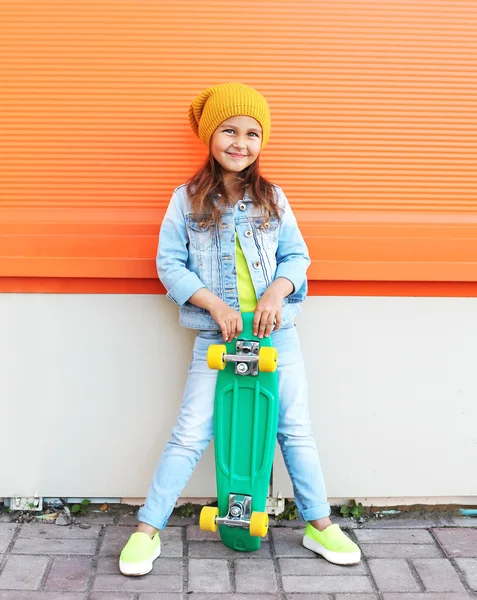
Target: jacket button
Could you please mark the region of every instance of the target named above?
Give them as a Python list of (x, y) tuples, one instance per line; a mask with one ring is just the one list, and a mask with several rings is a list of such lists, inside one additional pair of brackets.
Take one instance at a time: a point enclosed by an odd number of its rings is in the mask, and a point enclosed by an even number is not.
[(246, 205), (243, 203), (242, 202), (239, 206), (239, 208), (241, 211), (245, 211), (246, 209)]
[(258, 261), (256, 261), (253, 263), (253, 267), (256, 269), (258, 269), (260, 266), (260, 262)]
[(267, 221), (264, 225), (265, 230), (266, 229), (269, 229), (270, 225), (269, 221), (268, 223)]
[(252, 236), (252, 232), (249, 230), (248, 229), (245, 233), (245, 235), (248, 239), (249, 238)]

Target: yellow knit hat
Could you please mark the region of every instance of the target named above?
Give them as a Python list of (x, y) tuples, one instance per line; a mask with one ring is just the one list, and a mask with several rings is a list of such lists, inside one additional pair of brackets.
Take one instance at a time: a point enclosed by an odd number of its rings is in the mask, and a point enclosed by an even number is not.
[(235, 116), (248, 116), (257, 120), (262, 128), (262, 149), (266, 144), (269, 138), (271, 122), (269, 109), (266, 99), (256, 90), (241, 83), (227, 83), (216, 85), (205, 90), (193, 101), (189, 109), (189, 121), (194, 132), (208, 148), (211, 137), (215, 130), (223, 121)]

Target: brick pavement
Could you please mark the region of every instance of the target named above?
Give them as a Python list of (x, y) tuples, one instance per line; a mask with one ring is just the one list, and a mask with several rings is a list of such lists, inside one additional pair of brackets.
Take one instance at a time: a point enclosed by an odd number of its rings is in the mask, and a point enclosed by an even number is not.
[(218, 535), (201, 532), (193, 520), (177, 520), (162, 533), (163, 551), (151, 574), (138, 578), (126, 578), (119, 574), (117, 562), (120, 550), (134, 528), (130, 519), (121, 521), (84, 519), (81, 525), (63, 527), (55, 525), (0, 523), (0, 600), (313, 600), (477, 600), (477, 519), (456, 519), (448, 523), (425, 521), (396, 520), (359, 525), (339, 521), (342, 526), (352, 526), (347, 532), (362, 546), (363, 562), (358, 566), (340, 567), (329, 563), (301, 546), (303, 528), (296, 524), (284, 527), (273, 526), (258, 553), (244, 554), (232, 552), (218, 541)]

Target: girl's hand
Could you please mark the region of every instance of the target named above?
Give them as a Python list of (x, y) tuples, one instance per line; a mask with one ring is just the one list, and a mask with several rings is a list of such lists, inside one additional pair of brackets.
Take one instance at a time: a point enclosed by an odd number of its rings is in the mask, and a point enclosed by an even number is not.
[(242, 330), (243, 326), (241, 314), (230, 307), (217, 296), (203, 286), (189, 298), (189, 302), (197, 306), (208, 310), (212, 317), (217, 323), (221, 330), (224, 342), (229, 342), (238, 337)]
[(258, 302), (255, 310), (253, 324), (253, 334), (259, 338), (268, 337), (273, 330), (278, 330), (281, 324), (283, 299), (293, 291), (293, 285), (288, 279), (282, 278), (278, 278), (267, 289)]
[(209, 310), (210, 314), (220, 327), (224, 342), (230, 342), (242, 332), (243, 326), (241, 314), (229, 306), (224, 302), (217, 298), (217, 302), (212, 305)]

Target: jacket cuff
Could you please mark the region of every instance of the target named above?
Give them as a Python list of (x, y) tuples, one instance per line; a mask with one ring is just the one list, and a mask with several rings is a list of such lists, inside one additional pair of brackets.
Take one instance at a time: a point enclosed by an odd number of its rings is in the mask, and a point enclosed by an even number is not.
[(288, 279), (294, 287), (293, 291), (290, 295), (296, 292), (302, 285), (306, 278), (306, 272), (300, 276), (300, 270), (297, 266), (292, 263), (285, 262), (279, 264), (276, 271), (275, 275), (275, 279), (280, 277)]
[(177, 305), (181, 306), (196, 292), (200, 289), (206, 287), (194, 272), (189, 272), (172, 286), (168, 291), (167, 296), (173, 300)]

